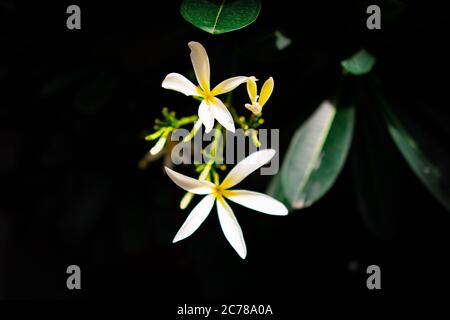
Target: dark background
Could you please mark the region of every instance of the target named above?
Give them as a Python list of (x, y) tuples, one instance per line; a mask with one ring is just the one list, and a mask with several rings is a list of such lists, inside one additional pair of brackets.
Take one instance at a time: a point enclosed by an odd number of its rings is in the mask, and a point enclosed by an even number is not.
[[(332, 97), (342, 76), (340, 62), (361, 47), (369, 49), (378, 59), (372, 74), (380, 80), (385, 94), (399, 112), (430, 135), (437, 145), (445, 149), (449, 138), (448, 85), (448, 16), (444, 8), (430, 2), (382, 1), (382, 30), (370, 31), (365, 27), (369, 2), (361, 1), (330, 2), (310, 1), (292, 4), (286, 1), (263, 1), (262, 10), (257, 22), (242, 30), (214, 37), (190, 25), (180, 16), (178, 0), (134, 4), (78, 2), (82, 13), (82, 30), (66, 29), (66, 7), (72, 3), (28, 3), (0, 0), (0, 298), (94, 298), (153, 297), (183, 301), (246, 299), (269, 302), (281, 299), (317, 298), (422, 296), (441, 297), (447, 294), (450, 287), (447, 261), (450, 219), (449, 214), (417, 179), (391, 141), (377, 112), (368, 85), (369, 77), (349, 78), (346, 88), (357, 100), (357, 125), (350, 157), (332, 190), (312, 207), (283, 218), (260, 214), (233, 206), (244, 233), (249, 252), (247, 259), (242, 261), (225, 240), (214, 213), (191, 238), (174, 245), (170, 242), (188, 213), (179, 210), (178, 204), (183, 192), (162, 173), (162, 161), (151, 162), (145, 170), (137, 168), (139, 162), (152, 145), (142, 138), (150, 131), (163, 106), (176, 110), (179, 115), (196, 114), (197, 103), (181, 95), (161, 88), (161, 81), (168, 72), (187, 74), (192, 71), (187, 43), (193, 39), (205, 45), (210, 57), (213, 83), (236, 74), (254, 74), (261, 80), (273, 75), (276, 88), (265, 113), (267, 128), (281, 128), (281, 152), (282, 156), (294, 131), (323, 99)], [(385, 177), (389, 209), (372, 218), (361, 210), (358, 181), (366, 181), (356, 168), (367, 163), (375, 175)], [(66, 287), (66, 267), (72, 264), (80, 265), (82, 272), (82, 291), (69, 291)], [(369, 291), (366, 287), (366, 267), (372, 264), (380, 265), (382, 273), (382, 291)], [(275, 51), (269, 35), (278, 29), (292, 40), (292, 45), (280, 52)], [(264, 192), (270, 178), (253, 175), (241, 186)], [(236, 73), (231, 72), (232, 57), (236, 47), (240, 48)], [(376, 158), (377, 154), (388, 155), (389, 161)]]

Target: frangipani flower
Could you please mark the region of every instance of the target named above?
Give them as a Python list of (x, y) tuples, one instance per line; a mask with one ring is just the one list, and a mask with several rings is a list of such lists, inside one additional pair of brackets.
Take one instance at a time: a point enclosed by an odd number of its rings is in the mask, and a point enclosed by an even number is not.
[(229, 131), (235, 132), (234, 122), (231, 114), (227, 108), (217, 96), (231, 91), (241, 84), (247, 81), (250, 77), (242, 76), (233, 77), (223, 81), (211, 90), (210, 87), (210, 67), (208, 55), (204, 47), (198, 42), (191, 41), (188, 44), (191, 50), (190, 55), (194, 70), (199, 86), (194, 85), (192, 82), (182, 75), (177, 73), (171, 73), (167, 75), (162, 84), (163, 88), (177, 91), (189, 96), (199, 97), (204, 98), (199, 107), (198, 114), (201, 121), (204, 125), (207, 133), (211, 131), (214, 125), (214, 118)]
[(244, 190), (230, 190), (249, 175), (271, 160), (277, 151), (271, 149), (266, 149), (252, 154), (237, 164), (229, 173), (221, 184), (203, 180), (197, 180), (176, 172), (166, 167), (166, 172), (173, 182), (185, 190), (194, 194), (206, 195), (191, 212), (173, 240), (174, 243), (184, 239), (193, 234), (200, 226), (207, 217), (216, 203), (218, 215), (221, 226), (226, 238), (242, 259), (245, 259), (247, 251), (242, 231), (238, 222), (232, 210), (225, 199), (232, 201), (246, 207), (266, 214), (283, 216), (288, 214), (288, 209), (280, 202), (265, 194)]
[(245, 104), (245, 107), (257, 115), (257, 114), (261, 113), (263, 107), (270, 97), (273, 91), (274, 85), (274, 81), (272, 77), (268, 78), (262, 88), (259, 97), (257, 94), (257, 86), (256, 82), (254, 78), (249, 78), (247, 81), (247, 90), (252, 104)]

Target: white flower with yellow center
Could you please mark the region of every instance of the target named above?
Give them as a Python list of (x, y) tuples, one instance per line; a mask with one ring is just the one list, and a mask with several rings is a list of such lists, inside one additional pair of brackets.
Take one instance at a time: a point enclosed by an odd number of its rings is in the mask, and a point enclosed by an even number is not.
[(204, 125), (207, 133), (211, 131), (214, 125), (214, 118), (229, 131), (234, 132), (235, 130), (234, 122), (231, 114), (227, 108), (217, 96), (231, 91), (241, 84), (246, 82), (250, 77), (242, 76), (233, 77), (223, 81), (210, 91), (210, 68), (209, 59), (206, 50), (200, 43), (192, 41), (188, 43), (191, 50), (190, 55), (194, 70), (199, 86), (194, 85), (192, 82), (182, 75), (177, 73), (172, 73), (168, 74), (162, 83), (163, 88), (177, 91), (189, 96), (199, 97), (203, 98), (198, 111), (199, 118)]
[(257, 86), (256, 82), (254, 78), (249, 78), (247, 81), (247, 89), (251, 104), (245, 104), (245, 107), (257, 115), (261, 113), (263, 107), (266, 103), (270, 97), (273, 91), (274, 85), (274, 81), (271, 76), (264, 84), (258, 97), (257, 92)]
[(197, 180), (176, 172), (166, 167), (166, 172), (173, 182), (185, 190), (194, 194), (206, 195), (191, 212), (173, 240), (174, 243), (184, 239), (193, 234), (200, 226), (207, 217), (216, 203), (219, 221), (226, 238), (242, 259), (245, 259), (247, 251), (242, 231), (238, 222), (231, 208), (225, 200), (225, 198), (246, 207), (266, 214), (283, 216), (288, 214), (288, 209), (280, 202), (265, 194), (244, 190), (228, 190), (235, 186), (252, 173), (270, 161), (277, 151), (271, 149), (266, 149), (252, 154), (237, 164), (229, 173), (221, 184), (203, 180)]

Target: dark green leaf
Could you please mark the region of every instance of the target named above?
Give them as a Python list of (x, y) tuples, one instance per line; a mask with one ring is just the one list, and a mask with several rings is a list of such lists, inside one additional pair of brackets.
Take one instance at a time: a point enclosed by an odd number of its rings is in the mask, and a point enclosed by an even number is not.
[(342, 61), (341, 60), (341, 64), (345, 71), (354, 75), (360, 75), (365, 74), (371, 71), (376, 61), (376, 58), (364, 49), (362, 49), (349, 58)]
[[(383, 99), (382, 103), (384, 108), (388, 129), (396, 145), (411, 168), (420, 180), (443, 206), (450, 211), (450, 186), (448, 174), (448, 163), (437, 157), (432, 157), (425, 152), (425, 147), (430, 153), (433, 146), (436, 150), (438, 146), (434, 145), (430, 137), (424, 136), (419, 139), (410, 132), (390, 108), (388, 104)], [(428, 143), (424, 142), (429, 139)]]
[[(333, 185), (345, 162), (351, 142), (354, 123), (354, 108), (337, 108), (328, 101), (324, 101), (313, 114), (298, 130), (293, 137), (282, 166), (280, 174), (280, 182), (276, 182), (274, 186), (281, 183), (282, 193), (289, 203), (291, 208), (298, 209), (310, 206), (322, 197)], [(279, 199), (283, 199), (280, 195), (276, 196), (279, 190), (272, 190), (272, 194)]]
[(351, 159), (354, 175), (356, 199), (364, 222), (370, 232), (379, 239), (384, 240), (391, 240), (394, 234), (397, 212), (401, 210), (403, 205), (399, 195), (398, 190), (402, 190), (402, 180), (399, 175), (398, 160), (396, 156), (396, 148), (391, 141), (390, 136), (383, 124), (383, 119), (377, 109), (373, 108), (373, 104), (365, 102), (363, 112), (358, 113), (358, 120), (355, 130)]
[(266, 193), (277, 199), (287, 206), (286, 207), (290, 210), (289, 211), (293, 210), (289, 202), (285, 196), (284, 193), (283, 187), (281, 184), (281, 175), (279, 174), (275, 176), (274, 176), (271, 181), (266, 191)]
[(212, 34), (220, 34), (240, 29), (254, 22), (257, 18), (260, 12), (261, 4), (259, 0), (227, 0), (220, 1), (196, 0), (184, 0), (181, 5), (181, 14), (188, 22), (205, 31)]

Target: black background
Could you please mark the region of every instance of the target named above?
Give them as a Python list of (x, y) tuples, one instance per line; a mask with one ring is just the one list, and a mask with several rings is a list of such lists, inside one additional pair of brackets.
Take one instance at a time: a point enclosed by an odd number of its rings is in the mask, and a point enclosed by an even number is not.
[[(383, 17), (382, 30), (369, 31), (365, 27), (369, 2), (361, 1), (330, 2), (310, 1), (293, 4), (286, 1), (264, 1), (257, 22), (242, 30), (214, 37), (190, 25), (179, 15), (179, 1), (148, 2), (135, 4), (78, 2), (82, 13), (82, 30), (67, 30), (66, 25), (68, 3), (25, 3), (1, 0), (0, 9), (0, 298), (96, 298), (155, 297), (167, 300), (188, 301), (246, 299), (269, 302), (282, 299), (317, 298), (421, 296), (443, 297), (450, 287), (447, 262), (450, 216), (418, 180), (388, 137), (367, 90), (368, 77), (348, 80), (350, 90), (359, 101), (354, 146), (342, 173), (329, 193), (312, 207), (283, 218), (269, 216), (234, 207), (245, 236), (249, 253), (246, 260), (241, 260), (225, 240), (214, 213), (191, 238), (174, 245), (170, 242), (187, 215), (177, 207), (183, 193), (163, 174), (161, 161), (150, 163), (146, 170), (138, 169), (138, 162), (153, 145), (143, 140), (164, 105), (176, 110), (179, 115), (195, 114), (197, 103), (181, 95), (161, 88), (161, 81), (168, 72), (187, 74), (192, 70), (187, 42), (195, 40), (205, 45), (210, 57), (213, 83), (234, 75), (231, 71), (233, 51), (241, 47), (237, 69), (239, 74), (254, 74), (261, 80), (273, 75), (276, 88), (265, 113), (267, 128), (281, 128), (281, 156), (285, 151), (293, 132), (322, 100), (332, 97), (341, 78), (340, 61), (364, 46), (379, 58), (372, 73), (381, 81), (383, 89), (396, 108), (433, 137), (435, 143), (445, 149), (449, 137), (448, 106), (448, 16), (444, 8), (430, 2), (380, 1)], [(374, 172), (390, 181), (391, 210), (380, 214), (382, 223), (375, 223), (360, 213), (354, 167), (358, 151), (372, 149), (389, 155), (390, 163), (370, 157)], [(278, 53), (260, 38), (278, 29), (292, 40), (292, 45)], [(82, 291), (69, 291), (66, 287), (66, 267), (72, 264), (80, 265), (82, 272)], [(366, 287), (366, 267), (372, 264), (380, 265), (382, 273), (382, 291), (369, 291)], [(241, 187), (264, 192), (270, 178), (252, 175)], [(382, 140), (373, 141), (376, 131)]]

